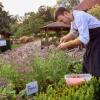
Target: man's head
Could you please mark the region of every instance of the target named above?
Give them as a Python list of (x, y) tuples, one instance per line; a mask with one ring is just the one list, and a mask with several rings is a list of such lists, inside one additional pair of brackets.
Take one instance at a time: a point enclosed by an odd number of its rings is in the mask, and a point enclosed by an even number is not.
[(72, 20), (72, 16), (69, 11), (68, 9), (67, 11), (67, 9), (63, 7), (60, 7), (56, 10), (55, 15), (55, 20), (61, 22), (68, 24), (70, 24), (71, 20)]

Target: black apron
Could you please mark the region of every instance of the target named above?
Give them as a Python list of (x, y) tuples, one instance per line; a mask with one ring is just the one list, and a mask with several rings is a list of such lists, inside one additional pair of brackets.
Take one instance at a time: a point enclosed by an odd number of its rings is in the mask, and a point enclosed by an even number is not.
[(83, 72), (90, 73), (94, 76), (99, 77), (100, 77), (100, 27), (92, 29), (89, 29), (89, 32), (90, 40), (86, 47), (86, 51), (84, 55), (83, 62)]

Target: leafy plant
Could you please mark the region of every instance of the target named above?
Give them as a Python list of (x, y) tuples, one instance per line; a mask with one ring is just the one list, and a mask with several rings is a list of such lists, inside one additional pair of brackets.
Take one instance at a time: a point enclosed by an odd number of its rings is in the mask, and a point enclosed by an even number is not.
[(94, 7), (87, 12), (89, 13), (96, 17), (100, 20), (100, 6), (99, 5), (95, 5), (95, 7)]
[[(67, 86), (66, 85), (63, 79), (62, 79), (57, 83), (59, 84), (56, 84), (52, 86), (53, 85), (48, 86), (47, 91), (45, 92), (41, 92), (34, 97), (35, 100), (100, 100), (100, 97), (95, 94), (99, 93), (99, 91), (98, 91), (100, 88), (99, 85), (100, 87), (100, 79), (98, 80), (95, 78), (94, 77), (91, 81), (80, 86), (73, 87), (69, 87)], [(98, 90), (94, 89), (96, 88), (99, 88)]]
[(48, 85), (51, 84), (57, 83), (60, 79), (60, 78), (64, 77), (65, 74), (72, 73), (71, 66), (70, 66), (73, 60), (73, 59), (68, 56), (63, 52), (57, 52), (55, 51), (51, 52), (51, 50), (46, 58), (38, 57), (35, 58), (35, 56), (32, 64), (33, 71), (32, 72), (34, 79), (38, 81), (39, 83), (40, 88), (43, 90), (45, 90)]
[[(1, 64), (0, 69), (0, 77), (6, 79), (3, 81), (7, 81), (2, 83), (6, 83), (6, 85), (7, 87), (9, 83), (13, 84), (13, 89), (17, 91), (15, 92), (18, 93), (23, 89), (24, 89), (27, 82), (31, 82), (29, 81), (33, 79), (32, 78), (31, 75), (27, 74), (25, 76), (22, 72), (22, 74), (17, 72), (14, 67), (16, 66), (13, 67), (11, 64)], [(27, 76), (27, 75), (31, 77), (29, 79)]]
[(0, 89), (0, 100), (16, 100), (16, 95), (17, 97), (16, 92), (9, 84), (9, 86), (1, 88)]

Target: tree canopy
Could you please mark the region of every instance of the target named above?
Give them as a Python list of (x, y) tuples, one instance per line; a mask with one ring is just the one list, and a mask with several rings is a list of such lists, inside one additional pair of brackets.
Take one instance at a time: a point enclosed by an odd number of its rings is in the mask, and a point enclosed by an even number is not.
[(62, 6), (66, 7), (70, 9), (72, 9), (78, 4), (80, 0), (57, 0), (57, 2), (58, 6)]
[(13, 33), (16, 33), (14, 34), (18, 37), (25, 35), (33, 35), (31, 34), (37, 35), (35, 34), (39, 33), (40, 29), (43, 25), (45, 25), (50, 22), (53, 21), (53, 17), (54, 9), (56, 8), (53, 8), (45, 6), (40, 6), (38, 10), (38, 12), (34, 13), (36, 12), (30, 12), (25, 14), (23, 19), (19, 24), (19, 22), (12, 24), (11, 25), (11, 29)]
[(1, 2), (0, 3), (0, 33), (4, 32), (5, 31), (10, 31), (10, 22), (12, 21), (11, 17), (8, 13), (8, 11), (7, 13), (4, 9), (3, 11), (3, 6)]

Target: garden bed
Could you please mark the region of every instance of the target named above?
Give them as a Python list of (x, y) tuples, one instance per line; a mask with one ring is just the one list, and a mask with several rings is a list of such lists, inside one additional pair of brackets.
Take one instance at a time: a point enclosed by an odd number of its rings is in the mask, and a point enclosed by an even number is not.
[[(0, 80), (3, 84), (1, 87), (0, 94), (0, 98), (5, 98), (9, 100), (17, 100), (15, 99), (22, 100), (29, 100), (33, 98), (36, 100), (100, 100), (100, 99), (98, 96), (100, 89), (100, 80), (98, 80), (94, 78), (89, 82), (79, 86), (73, 87), (68, 87), (65, 82), (64, 77), (64, 75), (74, 73), (81, 73), (82, 69), (82, 62), (71, 57), (70, 57), (63, 52), (59, 51), (60, 52), (54, 51), (49, 51), (49, 52), (45, 58), (40, 56), (35, 53), (35, 56), (33, 53), (33, 57), (32, 61), (28, 67), (31, 71), (31, 72), (27, 70), (26, 72), (21, 72), (15, 69), (20, 67), (17, 66), (12, 64), (8, 64), (1, 62), (0, 65), (0, 77), (6, 79), (4, 83), (4, 80)], [(27, 96), (25, 89), (27, 83), (34, 81), (35, 80), (37, 80), (39, 88), (39, 90), (37, 94), (34, 94), (30, 96)], [(6, 84), (4, 85), (5, 82)], [(24, 67), (23, 68), (24, 70)]]

